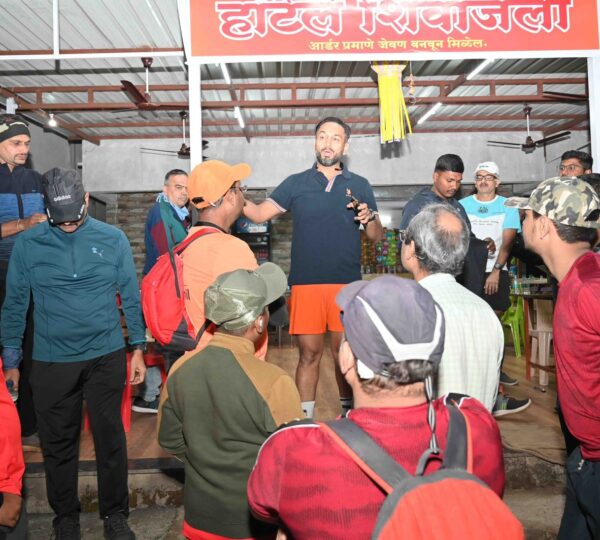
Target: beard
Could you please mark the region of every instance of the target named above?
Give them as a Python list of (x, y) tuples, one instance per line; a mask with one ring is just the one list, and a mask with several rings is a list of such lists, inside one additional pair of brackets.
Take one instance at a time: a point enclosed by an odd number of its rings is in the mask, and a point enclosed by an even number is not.
[(321, 165), (326, 167), (330, 167), (338, 164), (341, 160), (341, 154), (334, 154), (331, 158), (326, 158), (322, 157), (320, 151), (315, 152), (317, 162)]

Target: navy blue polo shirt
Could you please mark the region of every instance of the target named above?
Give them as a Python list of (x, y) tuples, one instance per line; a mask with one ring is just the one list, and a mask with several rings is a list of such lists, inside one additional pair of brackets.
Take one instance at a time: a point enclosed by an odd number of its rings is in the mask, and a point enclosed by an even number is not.
[(347, 194), (347, 188), (360, 202), (364, 202), (373, 210), (378, 210), (372, 189), (367, 180), (344, 169), (330, 183), (322, 172), (318, 171), (316, 165), (306, 171), (289, 176), (271, 194), (270, 199), (281, 211), (292, 211), (293, 225), (291, 266), (289, 285), (322, 284), (344, 284), (361, 279), (360, 264), (361, 245), (360, 240), (359, 223), (354, 220), (355, 214), (353, 210), (345, 207), (351, 201)]

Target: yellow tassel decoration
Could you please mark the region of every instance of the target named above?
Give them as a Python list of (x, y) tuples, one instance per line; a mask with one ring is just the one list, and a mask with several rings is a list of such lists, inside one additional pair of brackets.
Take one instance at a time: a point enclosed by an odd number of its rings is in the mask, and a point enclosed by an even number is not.
[(401, 82), (402, 72), (405, 68), (407, 64), (396, 62), (374, 62), (371, 67), (378, 75), (379, 102), (380, 104), (380, 137), (382, 143), (392, 142), (402, 140), (406, 137), (407, 133), (412, 133), (412, 128), (405, 101)]

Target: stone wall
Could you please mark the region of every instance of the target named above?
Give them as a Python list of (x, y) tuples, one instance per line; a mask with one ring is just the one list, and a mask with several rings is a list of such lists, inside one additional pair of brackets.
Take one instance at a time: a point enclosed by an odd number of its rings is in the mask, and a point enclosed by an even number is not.
[[(119, 193), (114, 201), (106, 201), (107, 222), (116, 226), (123, 230), (130, 242), (138, 275), (140, 279), (145, 260), (144, 230), (146, 218), (148, 211), (155, 201), (157, 192), (141, 192), (137, 193)], [(292, 222), (290, 214), (285, 214), (279, 218), (273, 220), (271, 230), (271, 260), (282, 267), (285, 272), (289, 274), (290, 261)], [(249, 198), (258, 201), (263, 200), (266, 192), (262, 191), (252, 192)]]

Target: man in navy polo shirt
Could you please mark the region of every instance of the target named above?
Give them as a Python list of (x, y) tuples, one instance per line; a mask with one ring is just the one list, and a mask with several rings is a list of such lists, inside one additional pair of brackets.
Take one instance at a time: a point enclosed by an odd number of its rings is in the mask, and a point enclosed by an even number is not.
[(346, 284), (361, 279), (360, 266), (360, 226), (362, 225), (368, 238), (374, 241), (382, 239), (382, 229), (373, 192), (367, 180), (345, 169), (341, 160), (348, 150), (350, 127), (338, 117), (327, 117), (318, 123), (315, 130), (315, 145), (316, 163), (309, 169), (286, 178), (263, 203), (257, 205), (247, 200), (243, 215), (255, 222), (264, 222), (288, 211), (292, 211), (293, 225), (290, 281), (291, 291), (290, 333), (298, 336), (300, 357), (296, 373), (296, 380), (305, 414), (309, 417), (313, 417), (320, 362), (324, 348), (325, 333), (328, 329), (331, 335), (330, 344), (336, 367), (336, 376), (343, 410), (352, 408), (351, 391), (337, 367), (337, 357), (343, 330), (340, 318), (340, 311), (335, 301), (336, 294)]

